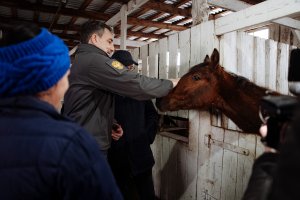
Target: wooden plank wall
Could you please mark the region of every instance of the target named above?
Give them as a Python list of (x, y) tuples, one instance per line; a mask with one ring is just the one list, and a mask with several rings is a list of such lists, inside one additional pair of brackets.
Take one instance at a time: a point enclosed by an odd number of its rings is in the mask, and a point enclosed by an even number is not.
[[(184, 111), (174, 112), (168, 114), (188, 117), (190, 122), (189, 139), (188, 143), (181, 142), (158, 134), (152, 148), (156, 163), (153, 169), (153, 173), (156, 195), (163, 200), (174, 200), (178, 199), (189, 200), (202, 199), (206, 200), (215, 199), (240, 200), (248, 182), (254, 160), (264, 151), (258, 136), (242, 133), (233, 122), (223, 115), (213, 116), (207, 112), (200, 112), (192, 110), (188, 112)], [(228, 71), (244, 76), (259, 85), (287, 94), (287, 72), (290, 46), (270, 40), (266, 40), (254, 37), (242, 32), (232, 32), (216, 38), (214, 34), (214, 22), (206, 22), (179, 33), (170, 36), (132, 51), (134, 58), (143, 60), (141, 74), (162, 78), (173, 78), (180, 77), (186, 73), (190, 67), (203, 61), (206, 54), (211, 55), (213, 48), (219, 49), (221, 65)], [(210, 144), (209, 136), (217, 145)], [(177, 63), (177, 56), (180, 56), (180, 64)], [(170, 58), (168, 62), (167, 55)]]

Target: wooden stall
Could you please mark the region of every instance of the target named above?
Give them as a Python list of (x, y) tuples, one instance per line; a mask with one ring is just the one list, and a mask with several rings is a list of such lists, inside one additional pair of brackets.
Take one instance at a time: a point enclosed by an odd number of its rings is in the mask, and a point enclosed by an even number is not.
[[(219, 50), (221, 58), (221, 65), (228, 71), (244, 76), (257, 84), (288, 95), (288, 85), (287, 78), (289, 55), (290, 49), (295, 47), (286, 44), (251, 36), (241, 30), (271, 21), (282, 17), (300, 12), (299, 1), (288, 1), (270, 0), (216, 20), (206, 22), (142, 47), (133, 50), (134, 58), (142, 60), (141, 73), (149, 76), (161, 78), (175, 78), (180, 77), (187, 72), (190, 67), (203, 61), (206, 54), (210, 55), (214, 47)], [(167, 113), (166, 114), (189, 118), (189, 136), (185, 137), (162, 133), (158, 134), (152, 147), (156, 162), (153, 170), (156, 195), (164, 200), (187, 199), (220, 200), (219, 199), (240, 200), (248, 182), (254, 160), (263, 152), (263, 147), (258, 136), (241, 132), (232, 121), (222, 115), (216, 116), (204, 111), (191, 110)]]

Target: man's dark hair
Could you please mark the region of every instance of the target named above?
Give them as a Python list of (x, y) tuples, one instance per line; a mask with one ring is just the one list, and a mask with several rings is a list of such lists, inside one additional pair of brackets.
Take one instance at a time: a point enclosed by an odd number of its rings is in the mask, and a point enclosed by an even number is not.
[(82, 23), (81, 30), (81, 43), (87, 44), (89, 40), (92, 35), (92, 34), (97, 33), (101, 38), (104, 32), (104, 29), (108, 29), (110, 32), (114, 32), (113, 31), (112, 27), (109, 26), (102, 22), (98, 21), (88, 21), (83, 24)]
[(16, 44), (30, 39), (33, 38), (41, 32), (41, 29), (35, 24), (27, 22), (11, 22), (9, 23), (0, 23), (0, 46), (6, 46)]

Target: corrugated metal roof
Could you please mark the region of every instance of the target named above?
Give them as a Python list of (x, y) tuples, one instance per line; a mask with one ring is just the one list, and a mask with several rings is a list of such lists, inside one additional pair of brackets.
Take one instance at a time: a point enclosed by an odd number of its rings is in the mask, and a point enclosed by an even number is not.
[(150, 33), (154, 31), (160, 29), (156, 27), (150, 27), (142, 31), (145, 33)]
[(180, 20), (186, 17), (180, 16), (175, 16), (175, 17), (170, 19), (166, 21), (163, 22), (168, 23), (172, 23)]
[(34, 12), (26, 10), (20, 9), (18, 9), (17, 14), (19, 18), (22, 18), (26, 20), (33, 20)]
[(80, 25), (89, 20), (90, 19), (78, 17), (76, 21), (73, 23), (76, 25)]
[(111, 5), (105, 12), (107, 14), (112, 14), (112, 15), (120, 11), (122, 4), (118, 3), (115, 3)]
[[(120, 11), (121, 6), (130, 0), (48, 0), (0, 0), (0, 19), (7, 20), (13, 19), (32, 21), (38, 16), (37, 22), (45, 22), (49, 23), (48, 29), (51, 26), (53, 32), (60, 33), (65, 33), (61, 36), (68, 41), (71, 46), (74, 45), (74, 35), (79, 33), (75, 31), (70, 31), (69, 25), (72, 28), (81, 24), (89, 20), (89, 17), (78, 17), (76, 11), (80, 8), (82, 9), (80, 13), (94, 19), (86, 11), (98, 12), (102, 10), (100, 14), (104, 13), (108, 15), (113, 16)], [(171, 31), (180, 29), (181, 27), (188, 28), (191, 24), (192, 20), (190, 16), (179, 16), (175, 13), (165, 13), (169, 10), (167, 7), (177, 9), (183, 9), (191, 8), (192, 1), (190, 0), (177, 8), (177, 5), (181, 4), (182, 0), (166, 0), (162, 1), (156, 1), (156, 8), (147, 7), (147, 2), (141, 8), (137, 8), (136, 11), (130, 14), (131, 20), (130, 25), (128, 25), (128, 30), (139, 33), (128, 33), (129, 39), (136, 40), (138, 39), (137, 35), (148, 34), (146, 37), (140, 39), (148, 42), (153, 41), (150, 34), (160, 34), (162, 38), (163, 36), (173, 34), (178, 31)], [(221, 8), (210, 6), (210, 14), (220, 16), (224, 15), (229, 12)], [(135, 22), (134, 18), (145, 20), (147, 27), (142, 23)], [(45, 10), (49, 5), (54, 9), (49, 9), (49, 13), (39, 11), (38, 9)], [(31, 10), (30, 7), (31, 3), (38, 10)], [(58, 21), (54, 21), (55, 16), (59, 16)], [(175, 26), (163, 26), (167, 24), (171, 24)], [(73, 8), (73, 13), (68, 11)], [(118, 25), (115, 29), (120, 28)], [(70, 14), (74, 16), (66, 16)], [(65, 12), (65, 15), (60, 14)], [(73, 18), (72, 23), (70, 23), (72, 18)], [(156, 20), (152, 18), (157, 17)], [(10, 4), (12, 8), (9, 8)]]
[(2, 16), (9, 17), (11, 16), (11, 9), (7, 7), (1, 6), (0, 7), (0, 12)]
[(172, 14), (166, 13), (164, 14), (158, 18), (157, 18), (152, 21), (158, 21), (171, 15)]
[(49, 23), (53, 20), (54, 14), (44, 13), (45, 12), (40, 12), (39, 15), (39, 21), (42, 22), (49, 22)]
[(85, 0), (67, 0), (67, 4), (65, 6), (66, 8), (79, 9), (80, 7), (84, 1)]
[(90, 11), (96, 11), (100, 10), (101, 7), (105, 5), (108, 1), (104, 0), (93, 0), (87, 7), (85, 10)]
[(43, 0), (42, 3), (43, 5), (52, 6), (53, 6), (57, 7), (61, 4), (63, 3), (59, 0)]
[(155, 11), (156, 10), (150, 10), (148, 11), (142, 15), (141, 15), (137, 18), (141, 19), (145, 19), (159, 12)]
[(133, 29), (131, 30), (134, 31), (138, 31), (144, 28), (146, 26), (138, 26)]
[(57, 20), (57, 24), (68, 24), (72, 18), (71, 16), (60, 15), (59, 19)]

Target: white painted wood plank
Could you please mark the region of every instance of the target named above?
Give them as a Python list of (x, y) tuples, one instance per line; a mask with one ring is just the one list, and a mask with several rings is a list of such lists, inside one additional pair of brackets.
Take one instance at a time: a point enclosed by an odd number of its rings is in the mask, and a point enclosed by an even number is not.
[[(140, 47), (148, 44), (147, 42), (139, 41), (126, 40), (126, 42), (127, 46), (138, 47)], [(121, 39), (119, 38), (115, 38), (113, 41), (114, 45), (121, 45)]]
[(198, 155), (198, 146), (199, 124), (200, 120), (199, 117), (199, 112), (194, 110), (190, 110), (189, 113), (190, 126), (189, 131), (189, 138), (188, 151), (186, 159), (187, 163), (188, 163), (186, 169), (187, 169), (186, 178), (186, 182), (188, 185), (188, 187), (182, 197), (182, 199), (186, 200), (191, 199), (196, 199), (197, 195), (197, 186), (196, 188), (197, 180), (197, 171), (198, 167), (197, 163)]
[(179, 177), (179, 179), (175, 181), (176, 183), (176, 188), (175, 188), (177, 195), (176, 194), (176, 199), (186, 199), (186, 196), (185, 196), (187, 188), (189, 187), (189, 183), (187, 181), (187, 167), (189, 164), (187, 161), (188, 148), (187, 147), (185, 144), (181, 143), (178, 142), (177, 147), (178, 147), (177, 164), (177, 173), (175, 177)]
[(169, 177), (170, 173), (167, 171), (169, 171), (169, 167), (168, 162), (170, 154), (169, 142), (170, 138), (164, 137), (162, 137), (162, 156), (161, 181), (161, 194), (160, 198), (163, 199), (168, 199), (168, 194), (169, 184)]
[(123, 5), (121, 8), (120, 12), (121, 16), (121, 38), (120, 49), (122, 50), (126, 50), (127, 42), (126, 44), (127, 34), (127, 5)]
[(157, 197), (160, 197), (160, 191), (162, 186), (161, 183), (161, 178), (162, 160), (162, 152), (163, 148), (162, 143), (162, 136), (161, 136), (158, 134), (155, 139), (154, 143), (151, 146), (152, 152), (153, 150), (153, 155), (155, 160), (155, 164), (152, 171), (153, 173), (153, 180), (154, 184), (155, 194)]
[(266, 67), (265, 66), (266, 63), (265, 58), (265, 39), (255, 37), (254, 42), (254, 82), (258, 85), (264, 87), (266, 86), (265, 77), (266, 72), (265, 71)]
[(276, 42), (272, 40), (267, 40), (266, 43), (266, 87), (272, 90), (276, 90), (276, 83), (277, 65), (277, 42)]
[[(215, 20), (216, 30), (216, 34), (221, 35), (225, 33), (237, 30), (244, 29), (248, 28), (252, 26), (258, 26), (280, 18), (299, 13), (300, 11), (300, 0), (291, 0), (287, 1), (277, 0), (269, 0), (252, 6), (246, 9), (231, 14)], [(236, 23), (231, 23), (234, 21)]]
[(149, 75), (148, 64), (148, 45), (143, 46), (141, 47), (141, 51), (142, 67), (141, 74), (147, 76)]
[[(222, 179), (219, 177), (222, 177), (223, 159), (223, 148), (219, 146), (212, 144), (210, 148), (209, 157), (209, 163), (207, 171), (208, 171), (207, 175), (206, 186), (207, 191), (210, 196), (216, 199), (220, 199), (221, 197), (221, 191)], [(224, 129), (222, 128), (215, 127), (211, 127), (211, 137), (216, 140), (223, 142), (224, 140)]]
[(181, 77), (188, 72), (188, 71), (190, 67), (190, 61), (191, 43), (191, 29), (187, 29), (187, 30), (181, 32), (180, 31), (178, 36), (179, 44), (180, 60), (179, 71), (178, 76)]
[[(226, 70), (227, 71), (237, 74), (237, 32), (233, 32), (225, 34), (224, 34), (221, 39), (220, 46), (220, 52), (221, 64)], [(223, 123), (228, 125), (224, 127), (233, 130), (237, 130), (237, 127), (235, 123), (231, 120), (224, 116), (224, 118), (223, 116), (225, 123)]]
[(252, 6), (252, 5), (242, 1), (238, 0), (221, 0), (223, 1), (217, 0), (207, 0), (209, 4), (214, 5), (218, 7), (220, 7), (225, 8), (229, 10), (238, 11), (249, 7)]
[[(235, 200), (236, 193), (237, 173), (237, 153), (231, 151), (226, 149), (224, 149), (223, 162), (223, 167), (221, 181), (222, 179), (221, 194), (221, 198), (219, 199), (226, 200)], [(237, 131), (225, 130), (224, 137), (224, 142), (228, 143), (235, 146), (238, 146), (238, 133)]]
[[(134, 59), (134, 61), (138, 62), (138, 61), (140, 58), (140, 48), (136, 48), (131, 51), (133, 59)], [(136, 66), (134, 70), (133, 71), (138, 73), (138, 70), (139, 66)]]
[(258, 136), (257, 134), (256, 139), (256, 150), (255, 157), (256, 159), (261, 155), (263, 154), (265, 148), (261, 141), (261, 136)]
[(282, 18), (272, 21), (278, 24), (286, 26), (291, 28), (300, 30), (300, 21), (298, 20), (293, 19), (291, 18), (286, 17)]
[(150, 77), (154, 77), (157, 78), (158, 76), (158, 59), (159, 47), (159, 43), (157, 42), (153, 42), (149, 44), (149, 75)]
[(192, 67), (197, 64), (201, 63), (203, 61), (204, 57), (202, 57), (198, 54), (201, 52), (200, 43), (201, 33), (200, 29), (200, 25), (196, 25), (198, 26), (193, 26), (191, 29), (191, 55), (190, 66)]
[(238, 32), (237, 45), (238, 50), (237, 54), (238, 58), (237, 64), (238, 68), (238, 74), (249, 79), (249, 80), (253, 81), (253, 65), (254, 45), (254, 38), (246, 33), (244, 32)]
[[(178, 77), (182, 77), (183, 75), (187, 73), (190, 67), (190, 61), (191, 43), (191, 29), (186, 29), (188, 30), (183, 31), (178, 34), (179, 46), (178, 45), (180, 56), (180, 61), (179, 66)], [(181, 110), (179, 111), (178, 112), (178, 116), (186, 118), (188, 118), (188, 111), (186, 110)]]
[(178, 34), (174, 34), (170, 36), (169, 37), (168, 47), (169, 55), (169, 66), (168, 77), (171, 78), (177, 78), (178, 76), (177, 64), (178, 50)]
[(279, 43), (278, 46), (278, 55), (277, 76), (277, 82), (276, 87), (277, 85), (277, 91), (284, 94), (288, 94), (288, 83), (287, 79), (288, 73), (289, 53), (289, 45), (281, 43)]
[(251, 173), (253, 164), (254, 163), (255, 155), (256, 137), (257, 136), (248, 134), (240, 133), (239, 136), (239, 146), (241, 147), (249, 150), (249, 155), (245, 156), (245, 155), (238, 154), (237, 178), (236, 197), (237, 200), (242, 199), (244, 192), (247, 187)]
[(166, 61), (167, 56), (168, 40), (168, 38), (164, 38), (159, 40), (159, 78), (163, 79), (168, 78), (167, 73), (167, 59)]
[(169, 189), (167, 189), (167, 199), (177, 199), (178, 191), (176, 191), (177, 185), (178, 182), (182, 182), (184, 180), (180, 179), (183, 177), (175, 176), (176, 174), (177, 176), (178, 162), (177, 164), (178, 158), (177, 160), (178, 151), (178, 147), (176, 144), (176, 140), (175, 140), (171, 138), (169, 140), (169, 157), (167, 163), (168, 183), (169, 184), (165, 186)]
[(205, 144), (205, 140), (207, 139), (206, 135), (208, 135), (211, 133), (211, 129), (212, 127), (210, 121), (210, 114), (207, 112), (199, 112), (199, 116), (200, 118), (198, 124), (199, 122), (198, 139), (197, 137), (198, 147), (198, 160), (197, 187), (197, 196), (202, 196), (210, 194), (211, 191), (208, 191), (209, 188), (207, 184), (208, 179), (209, 163), (210, 156), (209, 152), (210, 150)]
[[(178, 35), (177, 33), (168, 37), (168, 45), (169, 59), (168, 74), (168, 78), (178, 78), (177, 60), (178, 54)], [(171, 116), (178, 116), (178, 112), (176, 111), (172, 112), (168, 112), (167, 114)]]

